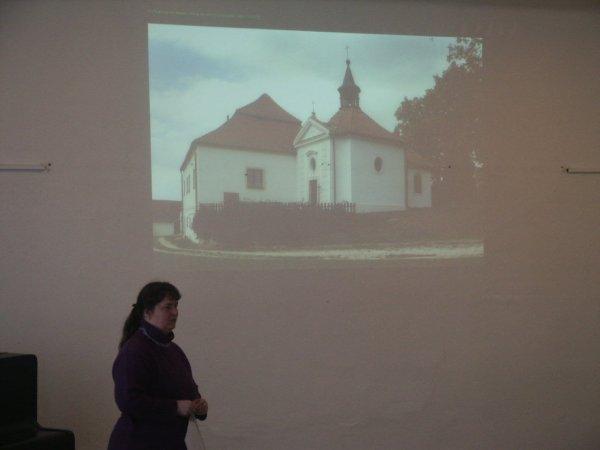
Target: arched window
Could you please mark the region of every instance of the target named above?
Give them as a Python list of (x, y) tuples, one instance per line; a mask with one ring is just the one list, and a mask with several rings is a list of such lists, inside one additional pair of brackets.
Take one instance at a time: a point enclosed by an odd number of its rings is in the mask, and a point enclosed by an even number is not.
[(310, 160), (310, 167), (313, 172), (316, 170), (316, 161), (314, 157), (313, 156)]
[(414, 175), (413, 181), (414, 193), (419, 194), (423, 193), (422, 192), (422, 179), (421, 174), (417, 172)]
[(374, 168), (377, 173), (378, 173), (381, 171), (383, 162), (381, 157), (376, 157), (374, 161)]

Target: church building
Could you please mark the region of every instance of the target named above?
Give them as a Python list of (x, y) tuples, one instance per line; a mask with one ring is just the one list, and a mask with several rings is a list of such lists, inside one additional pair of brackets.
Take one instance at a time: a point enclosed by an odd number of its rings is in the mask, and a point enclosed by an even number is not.
[(350, 67), (350, 61), (346, 59), (346, 70), (342, 85), (338, 88), (341, 108), (326, 122), (319, 120), (314, 113), (303, 123), (283, 109), (268, 94), (263, 94), (255, 101), (238, 109), (223, 125), (193, 141), (181, 166), (182, 210), (182, 230), (186, 236), (195, 239), (191, 226), (198, 205), (208, 203), (226, 203), (230, 201), (256, 201), (318, 203), (353, 203), (357, 213), (405, 210), (409, 208), (431, 207), (431, 165), (424, 159), (405, 149), (399, 136), (386, 130), (367, 115), (359, 106), (360, 88), (356, 85)]

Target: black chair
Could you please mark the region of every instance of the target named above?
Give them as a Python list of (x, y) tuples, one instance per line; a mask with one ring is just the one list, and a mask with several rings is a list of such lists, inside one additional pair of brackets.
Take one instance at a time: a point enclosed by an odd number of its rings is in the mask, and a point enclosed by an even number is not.
[(31, 438), (5, 445), (1, 445), (0, 449), (5, 450), (75, 450), (75, 440), (73, 432), (66, 430), (60, 430), (43, 428), (38, 426), (35, 435)]
[(37, 423), (37, 358), (33, 355), (0, 353), (0, 416), (0, 450), (75, 450), (75, 440), (73, 432), (66, 430), (60, 430), (44, 428)]

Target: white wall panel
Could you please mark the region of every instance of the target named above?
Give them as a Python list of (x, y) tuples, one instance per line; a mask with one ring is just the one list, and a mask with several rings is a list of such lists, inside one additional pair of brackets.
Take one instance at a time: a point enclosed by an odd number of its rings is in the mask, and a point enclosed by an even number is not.
[[(465, 2), (370, 2), (307, 1), (95, 2), (30, 1), (0, 3), (0, 158), (2, 163), (53, 163), (51, 172), (42, 174), (0, 173), (0, 303), (0, 339), (2, 350), (38, 355), (38, 422), (47, 427), (73, 429), (79, 450), (103, 450), (119, 413), (114, 401), (111, 371), (122, 326), (140, 287), (151, 279), (169, 279), (183, 291), (176, 340), (188, 354), (197, 380), (210, 405), (209, 418), (202, 426), (208, 449), (426, 449), (597, 449), (600, 441), (600, 328), (598, 268), (600, 264), (599, 222), (600, 182), (596, 175), (565, 175), (560, 165), (598, 169), (599, 30), (597, 9), (553, 8), (537, 1), (532, 8)], [(258, 263), (246, 271), (221, 270), (216, 264), (199, 270), (190, 265), (191, 257), (166, 256), (159, 265), (153, 252), (148, 101), (146, 19), (189, 22), (213, 18), (219, 26), (264, 26), (299, 29), (304, 23), (317, 30), (396, 32), (424, 35), (482, 35), (485, 39), (485, 101), (480, 105), (486, 158), (483, 210), (485, 259), (476, 261), (411, 261), (402, 266), (344, 265), (336, 268), (270, 269)], [(353, 63), (360, 50), (349, 48)]]

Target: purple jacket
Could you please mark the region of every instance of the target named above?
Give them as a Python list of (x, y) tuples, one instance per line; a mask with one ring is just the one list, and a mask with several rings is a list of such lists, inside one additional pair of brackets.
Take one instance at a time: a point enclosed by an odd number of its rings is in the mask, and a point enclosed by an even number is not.
[(114, 363), (112, 372), (115, 385), (115, 400), (122, 414), (115, 425), (108, 444), (108, 450), (185, 450), (186, 446), (184, 441), (188, 424), (188, 419), (177, 415), (177, 400), (190, 400), (200, 397), (197, 386), (193, 379), (189, 361), (179, 346), (172, 341), (174, 337), (173, 332), (168, 335), (143, 320), (141, 326), (123, 346), (119, 352)]

